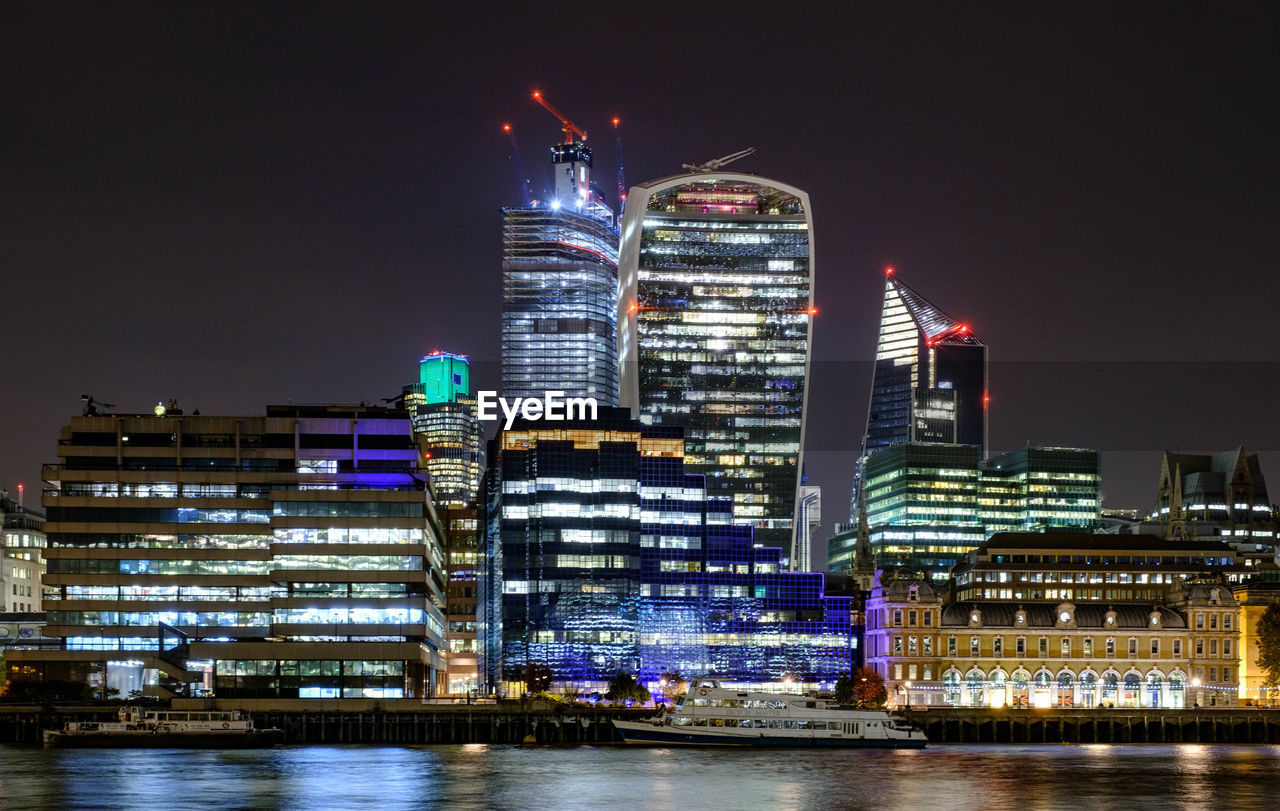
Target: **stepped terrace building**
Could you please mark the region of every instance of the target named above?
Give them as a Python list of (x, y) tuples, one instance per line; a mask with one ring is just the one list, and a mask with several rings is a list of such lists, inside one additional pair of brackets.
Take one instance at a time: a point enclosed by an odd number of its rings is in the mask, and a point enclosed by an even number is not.
[(792, 555), (803, 452), (812, 332), (814, 267), (812, 214), (807, 193), (784, 183), (750, 174), (694, 172), (637, 185), (628, 196), (619, 266), (618, 341), (620, 403), (647, 425), (683, 427), (688, 472), (705, 475), (709, 496), (730, 498), (735, 522), (753, 526), (757, 544), (781, 548), (788, 559)]
[(1082, 603), (1068, 599), (1052, 602), (947, 600), (931, 582), (903, 577), (880, 579), (867, 602), (866, 654), (869, 665), (884, 677), (890, 701), (896, 705), (986, 707), (1138, 707), (1233, 706), (1236, 702), (1239, 674), (1240, 628), (1239, 607), (1225, 584), (1201, 581), (1172, 583), (1159, 600), (1140, 603)]
[(135, 690), (161, 696), (214, 694), (219, 697), (390, 698), (427, 696), (439, 690), (443, 670), (445, 573), (440, 526), (421, 476), (407, 411), (359, 406), (270, 406), (264, 416), (203, 416), (157, 407), (155, 415), (107, 415), (72, 418), (58, 444), (59, 463), (45, 467), (45, 505), (48, 511), (47, 634), (61, 641), (58, 650), (14, 651), (9, 658), (10, 676), (84, 681), (128, 695)]
[(481, 636), (485, 641), (483, 670), (501, 690), (516, 691), (529, 665), (549, 666), (556, 686), (598, 691), (621, 670), (656, 689), (664, 671), (712, 675), (732, 684), (780, 688), (786, 680), (817, 687), (850, 672), (852, 600), (825, 596), (823, 574), (784, 572), (778, 548), (755, 547), (750, 526), (734, 525), (731, 500), (708, 497), (704, 476), (685, 472), (679, 429), (644, 426), (623, 409), (601, 409), (598, 421), (571, 423), (518, 423), (491, 442), (487, 515), (488, 535)]

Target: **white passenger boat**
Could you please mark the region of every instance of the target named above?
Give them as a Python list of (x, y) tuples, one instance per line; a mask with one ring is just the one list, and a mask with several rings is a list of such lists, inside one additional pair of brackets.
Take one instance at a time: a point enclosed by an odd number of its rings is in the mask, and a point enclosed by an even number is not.
[(650, 720), (613, 722), (627, 744), (778, 746), (829, 746), (891, 748), (923, 748), (927, 742), (923, 732), (884, 711), (854, 709), (828, 700), (808, 696), (742, 691), (723, 688), (713, 679), (700, 679), (693, 682), (686, 695), (678, 698), (673, 708)]
[(256, 729), (251, 719), (238, 711), (188, 711), (148, 710), (137, 707), (121, 707), (117, 722), (67, 722), (61, 730), (45, 730), (43, 737), (45, 747), (144, 748), (256, 748), (273, 746), (283, 740), (283, 731), (278, 729)]

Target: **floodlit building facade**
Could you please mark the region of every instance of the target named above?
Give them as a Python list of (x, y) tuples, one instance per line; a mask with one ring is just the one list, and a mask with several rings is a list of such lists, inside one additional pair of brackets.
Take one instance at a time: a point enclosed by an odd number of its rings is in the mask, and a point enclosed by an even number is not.
[(1196, 706), (1235, 706), (1238, 687), (1239, 607), (1223, 584), (1179, 580), (1158, 601), (1142, 603), (1087, 603), (1070, 600), (1036, 602), (947, 600), (936, 585), (922, 579), (882, 577), (867, 600), (866, 652), (868, 664), (884, 677), (890, 702), (896, 706), (1178, 708)]
[(362, 406), (270, 406), (264, 416), (201, 416), (158, 407), (155, 414), (75, 417), (61, 432), (58, 463), (45, 467), (45, 507), (49, 512), (46, 587), (47, 635), (60, 640), (57, 650), (13, 651), (9, 658), (10, 676), (83, 681), (128, 695), (135, 690), (158, 695), (294, 698), (404, 698), (429, 696), (442, 688), (445, 572), (440, 526), (418, 465), (408, 412)]
[(647, 425), (684, 428), (687, 470), (706, 476), (709, 496), (731, 498), (734, 520), (752, 525), (757, 544), (779, 547), (792, 556), (802, 461), (812, 331), (814, 262), (812, 216), (807, 192), (761, 176), (720, 171), (695, 172), (644, 183), (631, 189), (623, 228), (617, 321), (621, 403)]

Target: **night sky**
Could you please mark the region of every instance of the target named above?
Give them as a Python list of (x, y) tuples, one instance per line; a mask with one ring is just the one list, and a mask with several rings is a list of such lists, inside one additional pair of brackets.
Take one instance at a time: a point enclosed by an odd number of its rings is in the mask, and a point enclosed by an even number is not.
[(1161, 450), (1257, 449), (1280, 490), (1275, 309), (1280, 298), (1280, 5), (1257, 3), (952, 4), (782, 5), (633, 3), (528, 4), (518, 15), (474, 4), (148, 3), (0, 2), (0, 332), (4, 354), (0, 407), (0, 488), (26, 482), (29, 506), (38, 500), (40, 463), (55, 461), (58, 431), (88, 394), (135, 413), (171, 398), (205, 413), (260, 413), (266, 403), (381, 401), (415, 378), (417, 358), (436, 347), (471, 355), (479, 388), (497, 388), (501, 243), (499, 207), (520, 202), (502, 122), (513, 123), (537, 191), (550, 180), (548, 146), (560, 139), (559, 124), (528, 97), (536, 87), (592, 135), (599, 186), (615, 189), (612, 115), (622, 116), (628, 183), (643, 182), (751, 145), (760, 153), (735, 165), (809, 190), (815, 223), (817, 315), (808, 440), (810, 480), (824, 486), (826, 524), (843, 517), (867, 400), (885, 265), (992, 347), (991, 451), (1033, 443), (1102, 447), (1106, 506), (1151, 506)]

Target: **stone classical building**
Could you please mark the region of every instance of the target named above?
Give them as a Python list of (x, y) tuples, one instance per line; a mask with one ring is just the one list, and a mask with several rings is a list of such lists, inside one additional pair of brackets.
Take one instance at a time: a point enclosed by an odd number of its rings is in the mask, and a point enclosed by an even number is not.
[(1280, 689), (1264, 687), (1264, 674), (1258, 663), (1259, 655), (1257, 625), (1269, 605), (1280, 604), (1280, 581), (1255, 579), (1232, 587), (1233, 596), (1240, 605), (1239, 684), (1239, 696), (1241, 701), (1274, 705), (1280, 701)]
[(890, 702), (896, 705), (1075, 707), (1170, 707), (1235, 705), (1238, 681), (1239, 608), (1229, 589), (1223, 584), (1184, 581), (1172, 585), (1162, 601), (1152, 604), (1048, 602), (1001, 600), (945, 601), (940, 590), (922, 578), (879, 579), (866, 604), (866, 662), (884, 677)]

